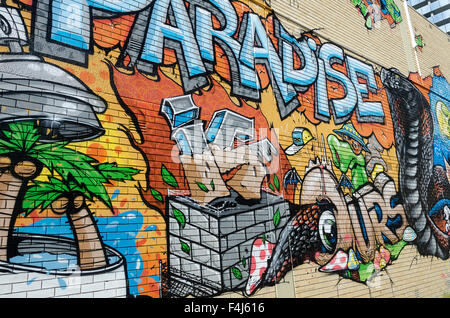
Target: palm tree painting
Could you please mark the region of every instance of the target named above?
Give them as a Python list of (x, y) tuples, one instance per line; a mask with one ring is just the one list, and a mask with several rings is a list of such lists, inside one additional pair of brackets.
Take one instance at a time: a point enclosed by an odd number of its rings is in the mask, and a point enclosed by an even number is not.
[[(8, 243), (11, 238), (17, 216), (23, 212), (27, 215), (40, 207), (42, 211), (49, 206), (56, 214), (66, 214), (71, 224), (77, 246), (78, 258), (80, 269), (92, 269), (107, 266), (107, 259), (95, 221), (86, 201), (97, 198), (112, 210), (110, 198), (104, 186), (112, 180), (121, 181), (130, 180), (140, 170), (124, 167), (119, 167), (114, 163), (99, 163), (93, 158), (67, 147), (68, 141), (58, 141), (51, 144), (38, 141), (42, 133), (34, 122), (14, 122), (9, 124), (8, 128), (0, 131), (0, 207), (2, 207), (0, 214), (0, 261), (8, 262)], [(48, 182), (34, 180), (40, 173), (44, 167), (48, 169), (51, 175)]]

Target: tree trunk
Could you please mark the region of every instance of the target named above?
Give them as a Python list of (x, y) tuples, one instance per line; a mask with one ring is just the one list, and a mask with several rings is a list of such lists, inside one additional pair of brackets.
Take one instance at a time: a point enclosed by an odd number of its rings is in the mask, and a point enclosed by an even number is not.
[(12, 175), (11, 171), (7, 170), (0, 175), (0, 261), (8, 262), (8, 246), (10, 233), (12, 232), (13, 222), (15, 215), (14, 215), (16, 203), (20, 193), (24, 185), (24, 181)]
[(78, 263), (81, 270), (97, 269), (98, 268), (106, 267), (108, 263), (105, 250), (94, 218), (88, 207), (85, 204), (77, 213), (67, 213), (68, 218), (73, 230), (75, 239), (77, 243), (78, 257)]

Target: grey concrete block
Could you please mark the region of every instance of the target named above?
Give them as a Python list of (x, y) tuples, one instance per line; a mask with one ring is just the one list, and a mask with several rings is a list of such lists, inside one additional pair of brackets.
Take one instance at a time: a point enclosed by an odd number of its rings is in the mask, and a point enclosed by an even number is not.
[(180, 261), (181, 263), (181, 270), (186, 273), (200, 277), (201, 277), (201, 268), (200, 264), (198, 264), (189, 260), (183, 258), (182, 257)]
[(272, 210), (272, 208), (270, 207), (265, 207), (263, 208), (258, 210), (254, 212), (255, 218), (255, 222), (258, 223), (266, 221), (270, 217)]
[(227, 237), (223, 237), (221, 238), (220, 239), (220, 250), (223, 251), (228, 249), (229, 248), (228, 243), (228, 239)]
[(184, 238), (186, 238), (192, 241), (197, 243), (201, 243), (200, 233), (200, 229), (188, 223), (186, 223), (184, 228), (180, 229), (180, 236)]
[(233, 216), (226, 217), (219, 220), (219, 230), (221, 235), (226, 235), (235, 231), (236, 231), (236, 222), (234, 214)]
[(211, 266), (211, 251), (203, 246), (193, 243), (192, 244), (192, 250), (191, 248), (192, 260), (195, 262)]
[(200, 243), (203, 245), (205, 245), (210, 248), (216, 251), (220, 251), (221, 249), (219, 242), (219, 238), (216, 236), (212, 235), (208, 232), (204, 231), (205, 230), (200, 229)]
[[(176, 251), (174, 264), (181, 267), (181, 276), (184, 273), (196, 276), (202, 276), (204, 281), (199, 280), (198, 284), (202, 284), (206, 288), (218, 288), (228, 290), (244, 287), (249, 274), (252, 245), (255, 240), (264, 236), (266, 240), (275, 244), (279, 235), (289, 219), (289, 204), (279, 197), (265, 193), (262, 201), (254, 206), (238, 205), (234, 208), (229, 206), (229, 197), (220, 199), (216, 205), (203, 207), (183, 197), (175, 197), (171, 199), (169, 206), (170, 213), (169, 224), (169, 236), (175, 236), (179, 232), (180, 236), (177, 240), (183, 240), (190, 246), (190, 255), (181, 252), (181, 244), (175, 240), (176, 248), (170, 249)], [(186, 214), (186, 224), (184, 229), (180, 229), (179, 224), (174, 223), (173, 210), (175, 206), (179, 210)], [(211, 281), (205, 276), (211, 276), (224, 287), (213, 287)], [(278, 211), (280, 218), (274, 225), (274, 215)], [(216, 209), (212, 206), (218, 207), (227, 206)]]
[(223, 268), (227, 268), (234, 265), (239, 262), (240, 258), (239, 251), (239, 247), (237, 246), (233, 248), (226, 251), (222, 256), (222, 266)]
[(236, 289), (240, 287), (245, 285), (248, 279), (249, 275), (248, 270), (246, 270), (240, 266), (236, 266), (229, 268), (225, 271), (228, 271), (229, 273), (231, 285), (230, 288), (232, 289)]
[(277, 237), (275, 231), (271, 230), (273, 231), (268, 231), (265, 233), (265, 237), (268, 242), (275, 243), (277, 242)]
[(221, 287), (222, 283), (221, 275), (219, 270), (215, 270), (206, 266), (202, 266), (201, 268), (202, 274), (202, 278), (208, 286), (210, 282), (215, 283), (216, 287), (219, 288)]
[[(191, 258), (191, 253), (190, 251), (192, 250), (191, 246), (191, 242), (186, 239), (181, 239), (178, 237), (174, 236), (170, 237), (170, 244), (169, 248), (170, 252), (178, 256), (183, 257)], [(182, 243), (181, 242), (186, 243), (189, 248), (189, 253), (184, 252), (182, 247)]]
[(171, 253), (169, 259), (170, 267), (177, 268), (175, 269), (181, 270), (181, 264), (180, 257), (176, 256), (176, 255)]
[(237, 228), (240, 229), (250, 226), (252, 226), (255, 222), (255, 212), (258, 212), (256, 211), (249, 211), (251, 212), (240, 213), (242, 214), (237, 214), (236, 217)]
[(246, 240), (246, 233), (244, 228), (243, 230), (237, 231), (228, 235), (227, 237), (228, 241), (228, 246), (231, 247), (238, 245), (239, 245)]
[(174, 234), (172, 235), (180, 236), (180, 226), (178, 221), (173, 217), (169, 217), (169, 225), (168, 230), (169, 228), (169, 234)]
[(217, 218), (211, 217), (210, 216), (209, 231), (214, 235), (219, 235), (219, 222)]
[(224, 287), (225, 290), (230, 290), (231, 288), (231, 277), (230, 275), (231, 271), (229, 270), (225, 270), (227, 271), (222, 271), (222, 283)]
[(211, 255), (211, 266), (214, 268), (220, 269), (221, 267), (221, 255), (219, 253), (212, 251), (210, 251)]
[(239, 246), (239, 253), (241, 261), (242, 261), (243, 258), (247, 258), (251, 256), (251, 253), (254, 240), (250, 240), (245, 242)]
[(248, 240), (253, 240), (262, 236), (262, 232), (263, 234), (266, 230), (264, 223), (258, 223), (260, 224), (256, 224), (245, 229), (245, 233), (247, 241)]
[(202, 213), (202, 212), (191, 208), (189, 211), (190, 213), (190, 223), (191, 223), (200, 228), (206, 230), (210, 231), (210, 227), (209, 216), (207, 215)]

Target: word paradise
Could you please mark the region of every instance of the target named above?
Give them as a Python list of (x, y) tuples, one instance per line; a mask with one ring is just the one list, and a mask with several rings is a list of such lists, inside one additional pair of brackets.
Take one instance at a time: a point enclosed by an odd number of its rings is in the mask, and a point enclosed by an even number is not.
[[(343, 49), (332, 43), (322, 43), (306, 32), (300, 38), (292, 37), (273, 14), (263, 18), (251, 11), (239, 12), (234, 3), (228, 0), (159, 0), (126, 0), (110, 2), (69, 0), (38, 0), (34, 8), (36, 12), (36, 22), (34, 26), (33, 50), (39, 54), (54, 57), (83, 65), (87, 63), (88, 55), (93, 52), (93, 34), (94, 20), (134, 15), (134, 24), (130, 29), (117, 64), (128, 69), (136, 68), (142, 73), (155, 74), (158, 66), (165, 64), (165, 49), (173, 50), (177, 58), (185, 93), (189, 94), (209, 85), (208, 74), (219, 73), (218, 59), (226, 58), (226, 67), (232, 95), (255, 101), (260, 101), (264, 75), (271, 82), (281, 118), (285, 118), (300, 106), (299, 95), (314, 88), (314, 116), (317, 120), (329, 121), (332, 114), (336, 123), (342, 123), (348, 120), (354, 112), (360, 122), (384, 123), (385, 115), (380, 101), (368, 101), (369, 93), (376, 94), (378, 87), (374, 71), (372, 66), (344, 53)], [(329, 95), (327, 87), (331, 82), (338, 86), (342, 92), (338, 97)], [(267, 72), (261, 71), (262, 66)]]

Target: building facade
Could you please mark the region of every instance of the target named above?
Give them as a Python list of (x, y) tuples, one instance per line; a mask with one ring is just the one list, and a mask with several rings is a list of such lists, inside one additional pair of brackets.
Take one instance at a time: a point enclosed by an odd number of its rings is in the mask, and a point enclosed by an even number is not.
[(184, 0), (101, 1), (57, 0), (5, 0), (0, 7), (0, 266), (0, 297), (150, 297), (154, 298), (197, 297), (245, 298), (280, 297), (449, 297), (450, 171), (450, 128), (449, 61), (450, 37), (401, 0), (317, 0)]

